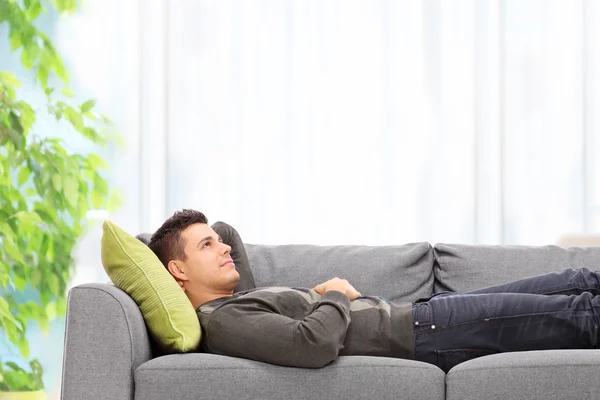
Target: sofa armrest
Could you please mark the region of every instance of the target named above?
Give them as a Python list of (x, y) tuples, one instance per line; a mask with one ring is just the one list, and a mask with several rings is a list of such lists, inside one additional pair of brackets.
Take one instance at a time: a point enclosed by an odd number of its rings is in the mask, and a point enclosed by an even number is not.
[(100, 283), (78, 285), (69, 291), (67, 307), (61, 395), (62, 400), (100, 399), (123, 400), (132, 400), (134, 396), (134, 370), (152, 357), (151, 344), (143, 317), (136, 303), (124, 292), (112, 284)]

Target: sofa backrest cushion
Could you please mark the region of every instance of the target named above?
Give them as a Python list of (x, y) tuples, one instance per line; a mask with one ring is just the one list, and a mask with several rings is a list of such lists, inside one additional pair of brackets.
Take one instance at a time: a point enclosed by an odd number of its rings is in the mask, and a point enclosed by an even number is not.
[(554, 245), (540, 246), (444, 244), (439, 243), (434, 246), (435, 262), (435, 293), (447, 290), (461, 292), (491, 286), (546, 273), (559, 271), (568, 268), (586, 267), (593, 270), (600, 269), (600, 247), (573, 247), (565, 249)]
[(346, 245), (342, 246), (292, 245), (265, 245), (245, 244), (257, 287), (272, 286), (312, 287), (335, 277), (346, 279), (364, 296), (371, 295), (383, 296), (393, 301), (413, 301), (433, 294), (433, 252), (430, 243), (422, 242), (411, 244), (392, 246), (360, 246)]

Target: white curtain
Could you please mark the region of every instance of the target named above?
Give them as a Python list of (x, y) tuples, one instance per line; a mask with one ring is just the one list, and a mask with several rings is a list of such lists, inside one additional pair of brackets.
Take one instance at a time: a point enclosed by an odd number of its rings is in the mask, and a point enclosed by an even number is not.
[[(99, 57), (127, 67), (131, 79), (124, 85), (117, 77), (120, 69), (98, 81), (98, 76), (81, 77), (83, 87), (101, 86), (115, 95), (126, 90), (131, 104), (117, 107), (112, 98), (100, 103), (122, 123), (129, 145), (124, 151), (114, 150), (114, 182), (123, 189), (127, 203), (113, 218), (133, 231), (152, 231), (177, 208), (195, 208), (205, 212), (211, 221), (224, 220), (236, 226), (248, 243), (395, 244), (415, 241), (502, 244), (549, 244), (566, 232), (594, 232), (600, 229), (600, 185), (598, 181), (600, 134), (597, 116), (600, 57), (599, 37), (600, 5), (592, 0), (544, 0), (312, 1), (252, 0), (248, 1), (150, 0), (138, 3), (125, 19), (119, 19), (98, 32), (91, 24), (79, 23), (78, 34), (65, 36), (66, 43), (84, 43), (85, 34), (97, 38), (119, 29), (125, 40), (120, 46), (108, 46)], [(91, 2), (91, 8), (118, 12), (123, 3), (114, 1)], [(71, 59), (75, 69), (88, 67), (74, 52)], [(84, 12), (77, 18), (92, 18)]]

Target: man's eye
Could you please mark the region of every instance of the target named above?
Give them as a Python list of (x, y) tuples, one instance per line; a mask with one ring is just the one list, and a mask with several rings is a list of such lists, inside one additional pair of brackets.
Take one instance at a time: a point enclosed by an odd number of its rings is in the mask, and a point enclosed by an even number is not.
[(211, 242), (206, 242), (202, 247), (208, 246), (210, 243)]

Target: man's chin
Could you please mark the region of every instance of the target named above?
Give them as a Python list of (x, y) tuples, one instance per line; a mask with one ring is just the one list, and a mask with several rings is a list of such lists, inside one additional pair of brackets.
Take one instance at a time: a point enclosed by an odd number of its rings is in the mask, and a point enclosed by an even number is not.
[(234, 269), (229, 276), (228, 282), (228, 286), (232, 286), (234, 288), (238, 283), (240, 279), (240, 276), (238, 272)]

